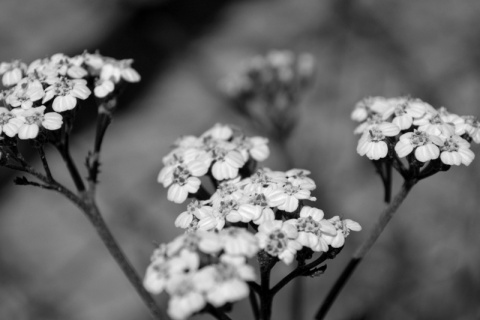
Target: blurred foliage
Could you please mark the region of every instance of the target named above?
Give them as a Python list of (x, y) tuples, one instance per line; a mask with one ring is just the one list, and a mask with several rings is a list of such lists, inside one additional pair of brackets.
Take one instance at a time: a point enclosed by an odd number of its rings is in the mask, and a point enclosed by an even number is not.
[[(109, 56), (135, 59), (134, 67), (144, 76), (142, 84), (128, 89), (120, 106), (121, 111), (106, 136), (99, 199), (100, 205), (120, 242), (140, 273), (145, 270), (154, 242), (165, 242), (182, 231), (173, 229), (173, 221), (184, 207), (166, 202), (166, 191), (155, 182), (162, 159), (177, 136), (202, 132), (218, 121), (236, 124), (255, 134), (263, 133), (230, 109), (219, 92), (218, 80), (240, 67), (240, 63), (252, 55), (279, 48), (312, 53), (317, 61), (317, 80), (301, 107), (299, 123), (286, 144), (272, 146), (272, 156), (266, 165), (280, 170), (292, 165), (310, 170), (319, 187), (316, 195), (327, 216), (339, 214), (360, 222), (366, 231), (352, 236), (341, 256), (331, 263), (322, 278), (305, 281), (308, 291), (303, 300), (304, 314), (309, 319), (358, 244), (366, 235), (382, 206), (382, 186), (369, 161), (358, 156), (350, 113), (356, 101), (368, 95), (396, 96), (407, 94), (423, 99), (436, 107), (445, 106), (455, 113), (480, 115), (480, 37), (477, 25), (480, 3), (474, 0), (409, 2), (360, 0), (194, 1), (180, 0), (146, 1), (22, 1), (4, 0), (0, 5), (0, 61), (22, 58), (26, 62), (58, 52), (73, 54), (96, 49)], [(329, 319), (471, 319), (480, 317), (480, 289), (479, 218), (480, 166), (478, 158), (471, 165), (437, 175), (419, 184), (353, 277), (331, 311)], [(67, 201), (57, 195), (30, 188), (13, 187), (10, 176), (2, 169), (1, 176), (0, 233), (0, 319), (148, 319), (148, 314), (79, 211)], [(85, 105), (84, 128), (72, 142), (73, 152), (82, 163), (93, 134)], [(291, 296), (287, 289), (274, 304), (274, 319), (288, 319)], [(235, 307), (234, 319), (251, 318), (250, 309)], [(52, 151), (48, 156), (54, 166), (63, 167), (59, 156)], [(68, 181), (66, 171), (60, 168), (59, 180)], [(277, 276), (287, 270), (278, 267)], [(395, 176), (397, 189), (401, 177)]]

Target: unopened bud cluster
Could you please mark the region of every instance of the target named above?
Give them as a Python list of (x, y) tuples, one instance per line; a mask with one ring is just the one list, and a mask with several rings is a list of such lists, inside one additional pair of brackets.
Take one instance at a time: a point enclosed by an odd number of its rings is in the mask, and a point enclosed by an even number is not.
[(312, 83), (315, 70), (315, 60), (311, 54), (296, 54), (290, 51), (282, 51), (278, 50), (269, 52), (265, 55), (253, 57), (245, 63), (242, 69), (224, 80), (223, 90), (237, 111), (271, 130), (275, 134), (289, 134), (296, 122), (296, 107), (307, 89)]
[[(304, 201), (316, 201), (311, 193), (316, 187), (307, 170), (293, 169), (283, 172), (265, 168), (255, 169), (257, 161), (264, 161), (269, 156), (268, 140), (260, 137), (247, 137), (240, 131), (226, 125), (218, 124), (198, 137), (192, 136), (183, 137), (177, 142), (173, 151), (163, 159), (164, 165), (157, 179), (168, 189), (168, 199), (180, 204), (190, 197), (195, 198), (177, 218), (174, 225), (187, 231), (180, 239), (195, 239), (193, 247), (209, 254), (213, 251), (216, 258), (200, 259), (204, 263), (190, 262), (192, 255), (178, 254), (173, 259), (157, 252), (168, 252), (169, 245), (162, 245), (154, 254), (146, 275), (144, 285), (152, 293), (160, 293), (158, 282), (170, 295), (169, 315), (175, 319), (183, 319), (199, 311), (208, 303), (220, 307), (229, 302), (240, 300), (248, 295), (245, 282), (254, 280), (253, 273), (241, 277), (235, 270), (236, 284), (221, 283), (224, 300), (200, 288), (204, 285), (196, 282), (212, 283), (212, 279), (189, 276), (207, 268), (215, 268), (219, 260), (228, 264), (230, 254), (242, 255), (242, 269), (246, 258), (251, 257), (261, 249), (274, 261), (280, 260), (287, 264), (292, 263), (300, 250), (314, 252), (326, 252), (333, 248), (342, 248), (350, 231), (361, 231), (360, 225), (349, 219), (342, 220), (337, 216), (326, 220), (323, 210), (305, 205)], [(180, 310), (177, 292), (197, 292), (197, 304), (183, 302), (194, 307)], [(169, 281), (175, 277), (166, 275), (179, 268), (183, 270), (188, 265), (189, 272), (179, 271), (188, 283), (189, 290), (183, 290), (185, 284), (181, 281)], [(209, 177), (215, 189), (211, 194), (203, 189), (205, 177)], [(242, 289), (236, 288), (243, 282)]]

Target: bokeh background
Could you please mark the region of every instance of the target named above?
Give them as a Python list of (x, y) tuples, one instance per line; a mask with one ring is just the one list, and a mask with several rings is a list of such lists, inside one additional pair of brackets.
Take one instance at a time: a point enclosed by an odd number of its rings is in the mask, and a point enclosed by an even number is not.
[[(162, 158), (178, 136), (201, 133), (217, 122), (240, 125), (249, 135), (262, 135), (260, 131), (230, 108), (219, 92), (219, 80), (237, 69), (243, 60), (272, 49), (286, 49), (314, 54), (318, 64), (316, 82), (299, 108), (300, 121), (284, 150), (272, 144), (272, 154), (265, 165), (278, 170), (289, 170), (285, 153), (290, 154), (295, 167), (310, 169), (317, 183), (317, 204), (328, 216), (339, 215), (359, 221), (365, 230), (350, 236), (342, 255), (330, 262), (324, 277), (303, 280), (306, 292), (298, 299), (292, 299), (290, 284), (275, 300), (273, 319), (311, 319), (319, 304), (354, 250), (367, 235), (382, 208), (382, 185), (368, 159), (357, 156), (350, 111), (359, 99), (369, 95), (395, 96), (408, 94), (460, 114), (480, 115), (480, 30), (478, 26), (480, 2), (473, 0), (376, 1), (370, 0), (274, 0), (252, 1), (216, 0), (67, 0), (2, 0), (0, 4), (0, 62), (18, 58), (27, 62), (59, 52), (75, 55), (86, 49), (117, 58), (133, 58), (135, 67), (143, 77), (141, 83), (129, 86), (121, 100), (118, 114), (106, 136), (98, 199), (101, 208), (114, 233), (139, 272), (143, 274), (155, 243), (169, 241), (182, 232), (173, 227), (174, 219), (185, 207), (166, 202), (166, 192), (156, 181)], [(453, 168), (418, 184), (339, 297), (327, 319), (480, 319), (480, 158), (467, 167)], [(60, 195), (28, 187), (13, 186), (14, 173), (0, 167), (0, 320), (38, 320), (149, 319), (148, 313), (80, 211)], [(94, 114), (86, 112), (79, 124), (72, 142), (73, 152), (80, 166), (92, 145)], [(71, 185), (59, 156), (51, 149), (48, 155), (59, 181)], [(251, 319), (251, 312), (246, 302), (234, 309), (233, 319)], [(276, 278), (289, 269), (276, 266)], [(166, 297), (162, 295), (157, 298), (161, 305), (166, 306)], [(401, 177), (395, 176), (397, 189)], [(30, 160), (38, 165), (36, 156)]]

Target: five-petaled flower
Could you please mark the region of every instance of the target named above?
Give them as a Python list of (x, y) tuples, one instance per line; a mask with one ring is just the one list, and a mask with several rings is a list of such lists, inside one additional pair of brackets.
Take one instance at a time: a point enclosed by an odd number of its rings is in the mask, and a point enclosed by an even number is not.
[(379, 124), (371, 126), (368, 130), (364, 132), (358, 143), (357, 147), (357, 151), (361, 156), (366, 155), (369, 159), (373, 160), (377, 160), (383, 158), (387, 156), (389, 149), (388, 145), (386, 141), (387, 137), (391, 137), (396, 135), (400, 132), (400, 128), (394, 124), (385, 122)]

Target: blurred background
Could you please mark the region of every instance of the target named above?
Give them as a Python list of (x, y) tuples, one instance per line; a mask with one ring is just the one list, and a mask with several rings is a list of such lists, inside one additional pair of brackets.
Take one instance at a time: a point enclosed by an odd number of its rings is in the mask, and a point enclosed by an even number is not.
[[(384, 205), (382, 184), (368, 160), (357, 155), (350, 113), (355, 103), (365, 96), (380, 95), (389, 97), (408, 94), (461, 115), (480, 115), (480, 30), (478, 26), (480, 2), (472, 0), (377, 1), (369, 0), (275, 0), (251, 1), (229, 0), (81, 0), (2, 0), (0, 4), (0, 61), (21, 60), (28, 62), (60, 52), (70, 55), (99, 49), (102, 54), (120, 59), (133, 58), (143, 81), (130, 85), (120, 100), (119, 111), (105, 139), (98, 197), (99, 204), (113, 232), (139, 272), (143, 274), (155, 243), (170, 241), (182, 231), (173, 227), (174, 218), (186, 207), (167, 202), (165, 189), (155, 181), (162, 161), (176, 137), (188, 134), (198, 135), (218, 122), (240, 125), (250, 135), (264, 134), (228, 106), (219, 91), (220, 80), (237, 69), (244, 60), (272, 49), (285, 49), (313, 54), (317, 61), (317, 80), (299, 108), (300, 120), (287, 143), (283, 146), (271, 144), (272, 154), (264, 166), (286, 171), (291, 166), (310, 170), (317, 183), (317, 206), (323, 209), (328, 217), (338, 215), (358, 221), (365, 231), (351, 235), (341, 255), (329, 264), (324, 277), (303, 280), (307, 292), (292, 306), (291, 284), (275, 299), (273, 319), (291, 319), (292, 308), (302, 308), (301, 318), (311, 319), (323, 298), (355, 249), (367, 235)], [(418, 184), (338, 298), (326, 319), (480, 319), (480, 158), (467, 167), (453, 168)], [(17, 187), (11, 183), (16, 174), (0, 168), (0, 320), (38, 320), (149, 319), (148, 313), (82, 213), (60, 195), (30, 187)], [(87, 113), (81, 120), (71, 144), (79, 166), (93, 143), (93, 115)], [(59, 180), (72, 187), (58, 153), (49, 150), (48, 157)], [(232, 315), (233, 319), (252, 319), (247, 302), (237, 305)], [(289, 270), (284, 267), (276, 266), (275, 279)], [(166, 306), (166, 296), (157, 296), (159, 304)], [(399, 187), (400, 177), (396, 176), (395, 189)], [(479, 145), (472, 145), (478, 156)], [(38, 166), (36, 156), (30, 160)]]

